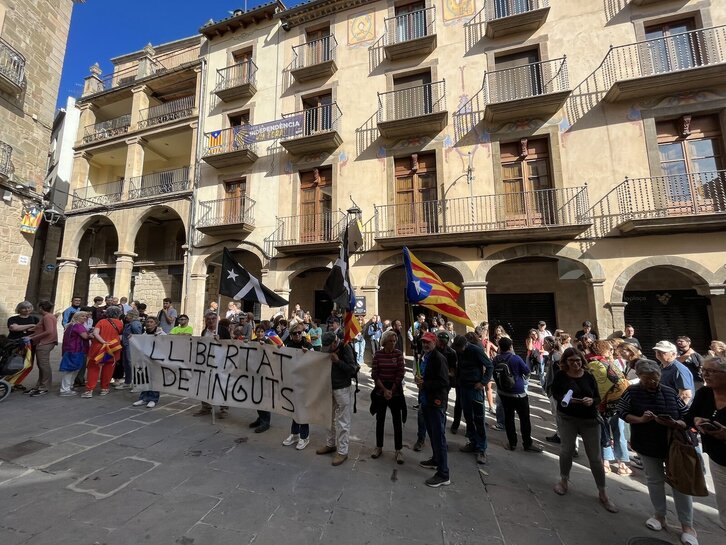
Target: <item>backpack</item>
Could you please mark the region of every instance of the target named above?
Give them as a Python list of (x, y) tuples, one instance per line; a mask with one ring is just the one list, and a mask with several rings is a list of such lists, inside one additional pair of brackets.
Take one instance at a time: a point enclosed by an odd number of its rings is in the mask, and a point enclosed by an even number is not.
[(498, 390), (504, 392), (511, 392), (516, 383), (515, 379), (508, 364), (508, 360), (501, 359), (495, 361), (493, 373), (493, 377)]
[(602, 404), (610, 404), (614, 403), (620, 399), (629, 386), (629, 382), (615, 363), (610, 362), (607, 366), (607, 378), (613, 385), (602, 400)]

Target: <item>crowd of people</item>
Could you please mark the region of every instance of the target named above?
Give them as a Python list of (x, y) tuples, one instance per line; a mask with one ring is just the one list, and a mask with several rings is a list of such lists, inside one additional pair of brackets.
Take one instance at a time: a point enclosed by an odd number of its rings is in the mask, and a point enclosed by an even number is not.
[[(537, 454), (544, 448), (533, 438), (528, 389), (537, 382), (550, 401), (557, 431), (543, 439), (559, 446), (559, 477), (553, 489), (556, 494), (567, 495), (570, 472), (581, 440), (602, 506), (613, 514), (619, 510), (607, 495), (606, 474), (631, 475), (634, 470), (643, 470), (653, 510), (645, 525), (654, 532), (666, 528), (666, 490), (669, 450), (676, 439), (695, 445), (702, 465), (701, 451), (708, 454), (721, 524), (726, 528), (726, 343), (713, 341), (705, 358), (694, 350), (687, 335), (658, 342), (652, 349), (657, 361), (646, 358), (633, 326), (628, 323), (622, 336), (601, 340), (588, 320), (573, 336), (559, 329), (551, 332), (542, 320), (525, 335), (522, 352), (516, 355), (511, 335), (502, 324), (492, 328), (486, 321), (464, 335), (457, 334), (451, 321), (419, 314), (410, 328), (404, 329), (401, 321), (359, 316), (360, 332), (351, 343), (344, 342), (341, 316), (334, 310), (322, 321), (295, 305), (288, 318), (280, 311), (269, 320), (255, 321), (254, 313), (244, 312), (232, 301), (223, 316), (215, 301), (206, 310), (201, 335), (330, 353), (333, 416), (325, 443), (316, 453), (333, 455), (332, 466), (347, 460), (358, 371), (368, 361), (373, 385), (369, 412), (375, 417), (375, 446), (369, 456), (375, 460), (383, 456), (386, 419), (390, 411), (394, 434), (394, 461), (403, 465), (403, 428), (408, 410), (405, 395), (407, 366), (406, 339), (413, 355), (411, 366), (417, 397), (417, 437), (412, 450), (422, 451), (428, 439), (432, 454), (418, 465), (436, 471), (425, 483), (432, 487), (450, 485), (446, 416), (451, 412), (449, 433), (457, 434), (464, 418), (467, 442), (460, 450), (474, 455), (478, 464), (488, 464), (486, 410), (497, 417), (489, 429), (506, 432), (505, 448), (514, 452), (520, 442), (525, 451)], [(92, 307), (84, 307), (77, 296), (59, 316), (63, 327), (60, 395), (85, 398), (92, 398), (100, 381), (100, 396), (133, 387), (133, 366), (128, 345), (131, 335), (192, 335), (188, 316), (178, 313), (168, 298), (156, 314), (147, 315), (145, 304), (112, 297), (96, 298)], [(35, 386), (26, 390), (21, 383), (28, 370), (13, 383), (32, 398), (49, 394), (52, 380), (50, 354), (58, 342), (57, 319), (51, 302), (41, 301), (38, 316), (29, 302), (21, 302), (8, 322), (8, 340), (22, 342), (33, 350), (39, 375)], [(693, 515), (692, 497), (682, 485), (671, 487), (683, 544), (698, 544)], [(310, 442), (310, 424), (293, 421), (283, 444), (303, 451)], [(257, 419), (249, 425), (257, 434), (270, 430), (271, 413), (259, 410)], [(153, 408), (159, 401), (159, 392), (144, 390), (133, 404)], [(208, 415), (215, 409), (204, 402), (195, 415)], [(221, 406), (215, 416), (225, 419), (229, 408)], [(448, 410), (452, 389), (456, 394), (452, 412)]]

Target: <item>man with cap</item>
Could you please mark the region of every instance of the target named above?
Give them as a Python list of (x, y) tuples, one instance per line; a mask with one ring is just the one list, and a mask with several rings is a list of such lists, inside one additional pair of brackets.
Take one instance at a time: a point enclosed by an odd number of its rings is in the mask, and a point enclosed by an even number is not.
[(694, 390), (694, 386), (693, 375), (686, 366), (677, 360), (677, 349), (674, 344), (665, 340), (661, 340), (653, 348), (657, 358), (661, 365), (661, 384), (672, 388), (676, 390), (681, 400), (688, 406), (691, 402)]
[(332, 331), (326, 331), (321, 337), (322, 351), (330, 355), (331, 365), (332, 401), (333, 409), (331, 423), (327, 437), (326, 445), (318, 449), (316, 453), (322, 455), (336, 452), (332, 462), (332, 466), (340, 466), (348, 457), (349, 439), (352, 416), (353, 392), (351, 385), (351, 380), (357, 373), (358, 369), (352, 348), (340, 340), (337, 334)]
[(426, 485), (434, 488), (450, 484), (448, 463), (447, 444), (445, 434), (446, 410), (448, 400), (449, 378), (449, 370), (446, 358), (436, 348), (437, 339), (436, 335), (430, 332), (425, 332), (421, 338), (423, 354), (419, 368), (421, 373), (415, 376), (415, 380), (420, 392), (420, 409), (423, 413), (425, 423), (432, 447), (432, 458), (419, 463), (422, 468), (436, 469), (436, 474), (425, 481)]

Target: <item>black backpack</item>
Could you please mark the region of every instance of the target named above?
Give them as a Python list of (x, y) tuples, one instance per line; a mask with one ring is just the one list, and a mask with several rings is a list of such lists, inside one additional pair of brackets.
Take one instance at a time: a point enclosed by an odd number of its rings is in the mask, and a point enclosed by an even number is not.
[(495, 359), (493, 374), (493, 377), (498, 390), (502, 392), (511, 392), (514, 387), (516, 382), (514, 377), (508, 364), (508, 359)]

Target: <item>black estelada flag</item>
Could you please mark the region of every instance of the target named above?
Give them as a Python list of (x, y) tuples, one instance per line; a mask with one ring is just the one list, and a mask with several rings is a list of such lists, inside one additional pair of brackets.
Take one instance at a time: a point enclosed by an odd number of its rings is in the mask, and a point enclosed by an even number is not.
[(253, 301), (271, 307), (278, 307), (288, 305), (288, 301), (284, 299), (260, 283), (258, 279), (243, 268), (234, 258), (227, 248), (224, 248), (223, 254), (219, 293), (235, 300)]
[(351, 299), (354, 303), (353, 291), (350, 283), (349, 268), (348, 241), (348, 228), (346, 227), (341, 245), (339, 257), (335, 261), (331, 270), (325, 282), (324, 290), (336, 304), (339, 309), (346, 310), (352, 310)]

